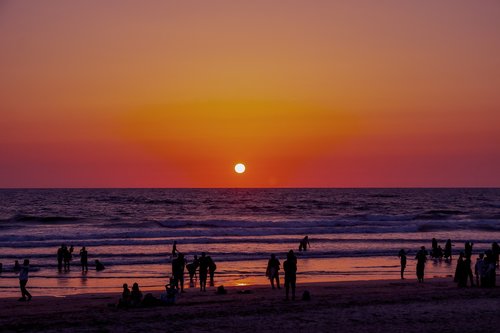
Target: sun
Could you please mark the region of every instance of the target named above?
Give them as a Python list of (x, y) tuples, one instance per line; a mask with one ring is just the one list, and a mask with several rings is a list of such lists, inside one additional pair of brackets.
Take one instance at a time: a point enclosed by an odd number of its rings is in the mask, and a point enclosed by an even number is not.
[(240, 163), (239, 163), (234, 166), (234, 168), (235, 172), (239, 174), (241, 174), (245, 172), (246, 168), (244, 164)]

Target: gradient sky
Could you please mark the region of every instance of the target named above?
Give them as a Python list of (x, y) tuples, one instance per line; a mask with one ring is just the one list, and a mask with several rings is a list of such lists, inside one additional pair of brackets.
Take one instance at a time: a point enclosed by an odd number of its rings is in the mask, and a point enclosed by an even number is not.
[[(500, 1), (486, 1), (88, 1), (15, 1), (0, 1), (0, 187), (315, 187), (500, 186)], [(233, 164), (243, 161), (248, 169), (242, 176), (234, 173)]]

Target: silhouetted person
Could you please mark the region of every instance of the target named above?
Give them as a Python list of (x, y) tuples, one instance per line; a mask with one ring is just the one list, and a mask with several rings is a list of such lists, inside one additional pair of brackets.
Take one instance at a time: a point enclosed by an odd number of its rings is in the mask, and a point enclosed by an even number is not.
[(492, 253), (493, 259), (496, 265), (496, 267), (499, 267), (500, 263), (500, 247), (498, 243), (499, 242), (493, 242), (492, 245)]
[(61, 271), (63, 267), (64, 251), (64, 244), (62, 244), (60, 248), (57, 250), (57, 254), (58, 270)]
[(29, 260), (25, 259), (22, 267), (19, 274), (19, 278), (20, 288), (22, 296), (19, 300), (20, 301), (29, 301), (32, 299), (32, 295), (30, 294), (26, 288), (27, 282), (28, 284), (29, 266)]
[(175, 241), (173, 242), (172, 253), (172, 258), (176, 257), (178, 252), (179, 252), (177, 248), (177, 241)]
[(197, 255), (195, 255), (194, 258), (193, 262), (186, 265), (186, 270), (187, 268), (190, 278), (190, 287), (194, 287), (194, 278), (196, 274), (196, 270), (197, 270), (199, 265), (199, 261)]
[(71, 254), (69, 250), (68, 250), (66, 246), (64, 246), (63, 248), (63, 252), (64, 270), (69, 272), (70, 268)]
[(14, 269), (13, 267), (14, 272), (19, 272), (21, 269), (21, 265), (20, 265), (18, 260), (15, 260), (14, 265)]
[(215, 272), (217, 268), (216, 264), (210, 256), (207, 256), (209, 272), (209, 278), (210, 278), (209, 282), (210, 286), (214, 286), (214, 278)]
[(481, 277), (481, 269), (483, 265), (484, 254), (480, 252), (479, 256), (476, 261), (474, 268), (474, 272), (476, 276), (476, 284), (479, 288), (480, 285)]
[(88, 253), (85, 247), (82, 247), (80, 251), (80, 260), (82, 272), (84, 271), (88, 271)]
[(134, 283), (132, 289), (130, 297), (130, 303), (132, 307), (136, 307), (140, 305), (142, 300), (142, 293), (139, 288), (138, 283)]
[(74, 246), (72, 245), (71, 244), (69, 251), (69, 259), (71, 262), (73, 254), (74, 250)]
[(285, 273), (285, 282), (286, 296), (286, 300), (289, 300), (289, 292), (290, 286), (292, 291), (292, 300), (295, 300), (296, 277), (297, 267), (297, 259), (293, 251), (294, 250), (290, 250), (287, 255), (287, 259), (283, 265)]
[(3, 269), (3, 265), (4, 264), (0, 263), (0, 273), (2, 273)]
[(275, 254), (271, 254), (271, 258), (269, 259), (267, 267), (266, 272), (267, 277), (269, 278), (271, 283), (272, 289), (276, 289), (275, 288), (274, 282), (276, 281), (277, 288), (280, 289), (280, 282), (279, 277), (280, 263), (278, 259), (276, 258)]
[(309, 244), (308, 236), (306, 236), (300, 241), (299, 246), (299, 251), (307, 251), (307, 247), (309, 246), (310, 248), (310, 242)]
[(401, 279), (404, 279), (404, 272), (406, 267), (407, 261), (407, 252), (403, 249), (401, 249), (398, 254), (399, 259), (400, 257), (400, 262), (401, 272), (400, 270)]
[(173, 281), (176, 288), (179, 288), (179, 283), (181, 292), (184, 292), (184, 271), (186, 264), (186, 262), (183, 254), (178, 252), (178, 256), (172, 262), (172, 267)]
[(131, 292), (129, 288), (127, 283), (123, 284), (123, 290), (121, 298), (119, 300), (118, 307), (121, 307), (126, 308), (130, 307), (131, 299)]
[(466, 262), (464, 258), (464, 252), (460, 252), (456, 267), (454, 281), (459, 284), (457, 285), (460, 287), (466, 287), (467, 285), (468, 270)]
[(483, 266), (484, 264), (484, 277), (482, 281), (481, 282), (483, 287), (492, 288), (496, 286), (496, 264), (492, 249), (485, 252), (486, 255), (484, 259)]
[(177, 292), (177, 290), (175, 287), (173, 279), (170, 279), (170, 283), (166, 285), (165, 286), (165, 292), (160, 295), (160, 301), (161, 301), (163, 305), (170, 305), (175, 304)]
[(472, 264), (472, 255), (473, 243), (468, 241), (466, 241), (464, 247), (464, 258), (467, 276), (470, 280), (471, 287), (475, 286), (474, 285), (474, 279), (472, 270), (471, 266)]
[(432, 244), (431, 257), (435, 258), (437, 257), (436, 255), (438, 244), (436, 238), (432, 238)]
[(416, 271), (418, 282), (424, 282), (424, 276), (425, 264), (427, 260), (427, 254), (428, 254), (425, 248), (425, 246), (422, 246), (420, 250), (417, 253), (415, 259), (417, 260)]
[(105, 267), (100, 261), (96, 259), (95, 261), (95, 265), (96, 271), (101, 271), (105, 269)]
[(203, 251), (199, 260), (199, 271), (200, 287), (200, 291), (206, 291), (206, 283), (208, 272), (208, 261), (204, 251)]
[(444, 258), (452, 260), (452, 244), (451, 239), (448, 239), (446, 242), (444, 252)]

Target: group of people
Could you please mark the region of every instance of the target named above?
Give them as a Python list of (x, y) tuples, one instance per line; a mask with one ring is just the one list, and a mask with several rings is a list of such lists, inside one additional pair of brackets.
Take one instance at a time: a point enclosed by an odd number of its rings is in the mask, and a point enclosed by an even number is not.
[(151, 293), (147, 293), (144, 297), (141, 291), (137, 282), (132, 285), (132, 290), (129, 289), (128, 284), (123, 284), (123, 289), (122, 294), (118, 302), (118, 308), (124, 308), (147, 307), (167, 305), (175, 304), (176, 299), (178, 291), (172, 277), (169, 284), (165, 285), (165, 291), (161, 293), (159, 298), (154, 297)]
[[(297, 267), (297, 258), (293, 250), (289, 250), (286, 261), (283, 264), (285, 283), (286, 300), (289, 300), (289, 293), (291, 288), (292, 300), (295, 300), (296, 281)], [(279, 274), (280, 268), (280, 262), (278, 258), (276, 258), (275, 254), (272, 254), (270, 259), (269, 259), (266, 271), (266, 275), (269, 279), (271, 283), (272, 289), (275, 289), (275, 282), (278, 289), (281, 289), (280, 284)]]
[[(495, 287), (496, 283), (496, 269), (499, 265), (500, 248), (497, 242), (492, 243), (492, 247), (483, 253), (480, 253), (474, 266), (474, 273), (476, 277), (476, 282), (474, 285), (474, 278), (472, 270), (472, 262), (473, 242), (467, 241), (464, 245), (464, 250), (460, 252), (455, 272), (454, 281), (457, 282), (459, 287), (466, 287), (469, 280), (470, 286)], [(432, 249), (430, 256), (435, 259), (440, 259), (444, 258), (447, 260), (452, 260), (452, 244), (450, 239), (446, 240), (445, 251), (438, 245), (437, 241), (434, 237), (432, 240)], [(416, 269), (417, 280), (424, 283), (425, 266), (429, 253), (423, 245), (416, 254), (415, 259), (417, 260)], [(401, 249), (397, 255), (400, 259), (401, 275), (401, 279), (404, 279), (404, 273), (407, 263), (407, 257), (408, 251)]]
[(190, 279), (190, 287), (194, 287), (194, 279), (198, 270), (199, 277), (200, 291), (206, 291), (207, 278), (209, 277), (209, 286), (215, 286), (214, 277), (217, 266), (213, 259), (204, 252), (202, 252), (200, 258), (195, 254), (192, 263), (188, 263), (183, 253), (180, 252), (177, 248), (177, 242), (174, 242), (172, 250), (172, 269), (173, 283), (178, 290), (179, 288), (182, 294), (184, 291), (184, 270), (187, 269)]
[[(70, 264), (72, 260), (73, 256), (74, 248), (72, 244), (68, 250), (67, 245), (63, 244), (57, 251), (58, 271), (62, 271), (63, 267), (65, 272), (70, 271)], [(88, 270), (88, 251), (84, 245), (79, 252), (81, 271), (86, 273)], [(105, 269), (104, 265), (100, 261), (96, 259), (95, 262), (95, 267), (97, 271), (101, 271)]]

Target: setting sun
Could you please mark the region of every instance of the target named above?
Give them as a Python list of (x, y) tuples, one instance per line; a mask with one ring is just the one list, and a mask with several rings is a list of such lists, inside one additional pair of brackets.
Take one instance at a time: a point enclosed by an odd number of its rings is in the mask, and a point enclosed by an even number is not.
[(246, 169), (245, 165), (241, 163), (239, 163), (234, 166), (234, 168), (235, 172), (239, 174), (244, 173)]

